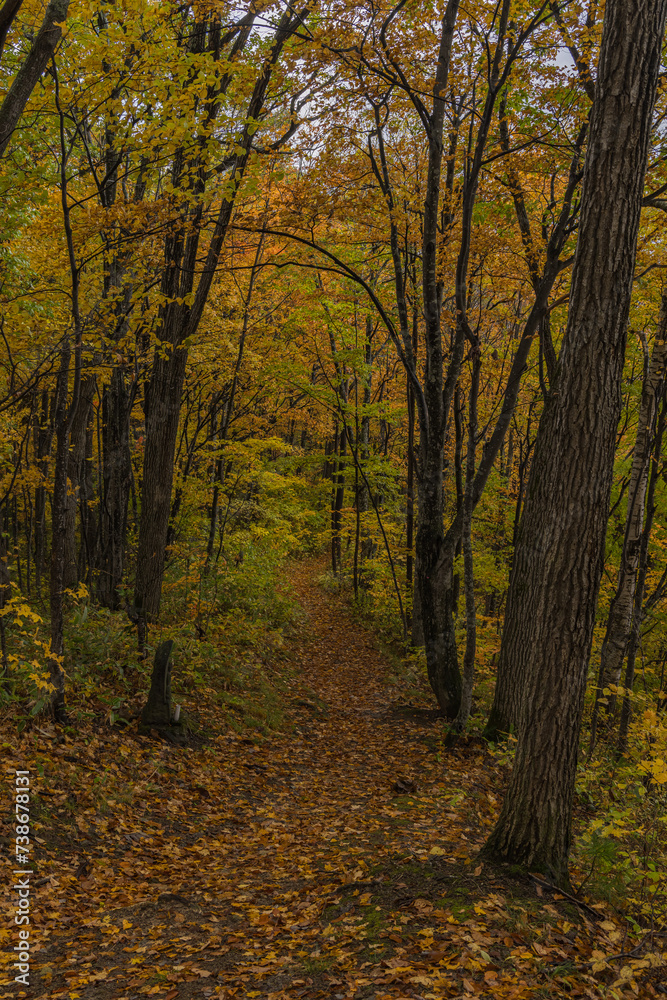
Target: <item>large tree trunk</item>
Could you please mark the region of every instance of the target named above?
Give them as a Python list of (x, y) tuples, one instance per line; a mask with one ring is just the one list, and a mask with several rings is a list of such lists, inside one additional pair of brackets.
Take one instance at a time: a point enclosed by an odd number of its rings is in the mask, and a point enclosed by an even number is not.
[(667, 4), (667, 0), (608, 0), (584, 176), (580, 229), (573, 270), (568, 321), (554, 390), (548, 397), (539, 428), (510, 585), (500, 659), (520, 680), (523, 691), (515, 763), (500, 817), (483, 851), (487, 856), (544, 871), (557, 882), (567, 883), (573, 797), (581, 717), (603, 555), (618, 422), (627, 326), (643, 188)]
[[(657, 401), (664, 378), (667, 361), (667, 295), (662, 300), (661, 314), (648, 372), (643, 386), (628, 494), (624, 541), (616, 591), (611, 604), (601, 656), (598, 690), (598, 702), (605, 687), (619, 684), (624, 657), (632, 626), (634, 598), (639, 560), (651, 450), (655, 428)], [(616, 697), (612, 695), (608, 709), (613, 710)]]

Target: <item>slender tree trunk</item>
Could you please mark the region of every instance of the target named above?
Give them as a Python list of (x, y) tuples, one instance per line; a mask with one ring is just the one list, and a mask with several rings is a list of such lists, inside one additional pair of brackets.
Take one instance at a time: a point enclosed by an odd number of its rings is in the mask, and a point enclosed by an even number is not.
[[(54, 72), (55, 90), (55, 101), (59, 116), (60, 148), (60, 194), (71, 281), (71, 298), (72, 334), (68, 331), (63, 339), (54, 402), (54, 421), (56, 437), (56, 451), (52, 500), (52, 542), (50, 576), (50, 655), (48, 663), (51, 684), (53, 688), (50, 701), (51, 714), (55, 722), (66, 722), (65, 703), (65, 675), (62, 664), (64, 653), (64, 617), (63, 608), (64, 594), (69, 451), (72, 425), (79, 406), (81, 385), (82, 328), (79, 304), (79, 268), (76, 262), (67, 187), (67, 167), (65, 117), (60, 107), (58, 75)], [(72, 398), (68, 406), (69, 373), (74, 360)]]
[[(458, 713), (461, 684), (454, 624), (453, 564), (461, 536), (463, 515), (459, 512), (445, 534), (442, 528), (443, 514), (442, 465), (448, 413), (459, 376), (466, 338), (471, 344), (475, 338), (468, 321), (468, 272), (474, 207), (481, 168), (496, 100), (505, 84), (518, 49), (515, 41), (510, 44), (510, 53), (504, 67), (502, 57), (509, 24), (510, 5), (504, 1), (497, 10), (497, 40), (489, 69), (489, 84), (474, 146), (469, 147), (462, 201), (461, 242), (457, 263), (455, 287), (456, 320), (446, 377), (444, 377), (440, 319), (440, 297), (435, 268), (436, 228), (434, 214), (438, 207), (442, 130), (438, 123), (435, 106), (444, 111), (444, 99), (436, 98), (429, 139), (429, 168), (424, 206), (423, 277), (426, 359), (426, 374), (424, 384), (424, 413), (420, 411), (421, 430), (419, 527), (417, 534), (417, 562), (421, 565), (418, 575), (429, 680), (443, 712), (450, 718)], [(564, 245), (574, 192), (577, 186), (580, 145), (586, 130), (577, 144), (558, 222), (549, 238), (543, 274), (506, 383), (501, 413), (484, 449), (473, 485), (473, 508), (478, 502), (514, 411), (522, 372), (534, 337), (546, 309), (549, 293), (559, 269), (559, 255)], [(434, 94), (438, 94), (444, 75), (441, 68), (446, 38), (456, 14), (456, 4), (449, 3), (443, 22), (443, 33)]]
[[(516, 733), (523, 695), (522, 679), (519, 674), (511, 670), (508, 662), (502, 660), (498, 666), (493, 701), (484, 732), (485, 738), (492, 741), (504, 738), (509, 733)], [(518, 481), (512, 537), (512, 554), (517, 551), (522, 509), (525, 498), (526, 483), (532, 445), (530, 438), (531, 430), (531, 412), (529, 409), (525, 439), (519, 440), (519, 458)], [(514, 555), (510, 566), (509, 585), (511, 589), (514, 560)]]
[(81, 543), (79, 559), (79, 575), (86, 583), (90, 591), (92, 587), (97, 547), (97, 540), (98, 520), (95, 501), (94, 458), (94, 425), (95, 417), (92, 405), (88, 412), (88, 420), (85, 437), (85, 454), (79, 501), (80, 501)]
[[(32, 541), (32, 505), (29, 491), (24, 488), (23, 493), (25, 506), (24, 513), (26, 525), (26, 588), (28, 596), (30, 596), (30, 557)], [(13, 544), (12, 553), (15, 560), (17, 579), (19, 589), (23, 594), (23, 583), (20, 553), (18, 542), (18, 502), (15, 494), (13, 506)]]
[(420, 592), (417, 583), (419, 576), (418, 558), (415, 545), (414, 570), (414, 582), (412, 590), (413, 601), (412, 608), (412, 616), (410, 640), (412, 646), (416, 649), (424, 648), (424, 637), (420, 597)]
[[(411, 644), (416, 647), (423, 645), (423, 631), (421, 623), (421, 612), (415, 583), (416, 579), (414, 550), (415, 544), (415, 519), (417, 492), (415, 485), (416, 475), (416, 403), (414, 387), (408, 374), (406, 378), (408, 422), (406, 510), (406, 546), (407, 550), (406, 569), (406, 587), (408, 595), (412, 598), (408, 622)], [(416, 370), (419, 344), (419, 315), (417, 299), (414, 300), (412, 314), (412, 361)], [(413, 277), (413, 284), (416, 288), (416, 273)]]
[[(455, 717), (460, 706), (461, 682), (454, 630), (452, 598), (452, 559), (445, 549), (444, 528), (443, 460), (449, 403), (456, 383), (463, 349), (463, 330), (457, 322), (453, 367), (456, 371), (451, 385), (445, 386), (443, 374), (443, 357), (440, 298), (437, 275), (437, 253), (445, 100), (454, 30), (459, 7), (458, 0), (449, 0), (443, 17), (441, 39), (433, 93), (433, 109), (430, 124), (428, 169), (424, 211), (422, 258), (422, 287), (424, 312), (426, 367), (423, 396), (426, 412), (422, 418), (420, 432), (420, 481), (416, 543), (417, 584), (429, 681), (442, 712), (449, 718)], [(457, 288), (460, 283), (461, 254), (457, 271)], [(407, 328), (407, 316), (403, 324)]]
[[(361, 428), (360, 445), (357, 450), (360, 460), (366, 465), (370, 456), (370, 416), (367, 411), (372, 399), (372, 365), (373, 361), (371, 340), (372, 332), (372, 322), (370, 315), (366, 317), (365, 363), (366, 367), (366, 374), (364, 379), (362, 400), (364, 409), (360, 421)], [(366, 577), (364, 570), (364, 563), (374, 555), (376, 547), (366, 521), (371, 505), (370, 489), (366, 481), (363, 477), (359, 487), (359, 505), (361, 538), (359, 583), (363, 587), (366, 583)]]
[[(365, 486), (360, 479), (358, 461), (354, 465), (355, 524), (355, 531), (353, 561), (353, 588), (355, 601), (359, 600), (360, 570), (361, 526), (362, 504), (367, 505), (368, 501), (364, 494)], [(353, 447), (353, 451), (359, 461), (364, 453), (362, 437), (362, 426), (359, 413), (359, 373), (357, 372), (354, 379), (355, 423), (355, 443)], [(366, 317), (366, 335), (364, 343), (364, 360), (366, 361), (369, 346), (368, 339), (368, 329), (370, 322), (370, 317)], [(355, 347), (358, 346), (358, 324), (355, 305)], [(363, 383), (365, 390), (367, 380), (365, 377)]]
[(70, 337), (67, 336), (61, 350), (61, 362), (56, 393), (56, 447), (52, 501), (52, 534), (50, 580), (50, 655), (49, 664), (50, 680), (53, 687), (51, 698), (51, 710), (54, 720), (61, 723), (65, 721), (65, 675), (62, 665), (64, 650), (64, 625), (63, 610), (65, 570), (65, 549), (68, 483), (68, 469), (70, 430), (67, 415), (67, 388), (71, 357)]
[(361, 480), (359, 472), (359, 462), (364, 451), (362, 424), (359, 419), (358, 374), (355, 378), (355, 443), (353, 451), (357, 458), (354, 464), (355, 516), (355, 532), (353, 562), (353, 586), (355, 602), (359, 599), (360, 576), (361, 532), (362, 505), (366, 509), (369, 502), (366, 494), (365, 483)]
[[(453, 411), (455, 435), (454, 458), (454, 470), (456, 497), (456, 511), (462, 522), (462, 534), (465, 528), (464, 521), (465, 514), (464, 509), (463, 451), (463, 407), (461, 399), (460, 382), (455, 389)], [(460, 591), (460, 572), (453, 575), (453, 598), (454, 614), (458, 616), (458, 611)], [(461, 554), (462, 538), (461, 534), (456, 547), (455, 555), (457, 558)]]
[[(414, 571), (413, 567), (415, 488), (414, 450), (415, 446), (415, 412), (414, 393), (408, 378), (407, 383), (408, 425), (407, 464), (406, 504), (406, 547), (407, 551), (406, 564), (406, 587), (408, 594), (412, 595), (414, 583)], [(410, 627), (414, 629), (415, 615), (415, 610), (413, 606), (410, 613)]]
[(632, 618), (628, 643), (628, 653), (617, 747), (617, 754), (623, 755), (627, 748), (629, 726), (632, 709), (632, 691), (634, 682), (635, 664), (644, 614), (644, 597), (646, 578), (648, 567), (648, 547), (656, 508), (655, 499), (655, 488), (662, 472), (660, 461), (667, 414), (663, 395), (653, 451), (653, 460), (647, 494), (647, 510), (646, 521), (641, 536)]
[(131, 405), (124, 367), (116, 364), (112, 371), (110, 382), (103, 390), (102, 403), (102, 475), (99, 526), (98, 595), (101, 604), (115, 610), (120, 604), (119, 592), (124, 572), (128, 509), (132, 475), (131, 466), (129, 421)]
[(477, 412), (481, 363), (479, 345), (474, 345), (473, 350), (473, 365), (469, 404), (468, 449), (466, 459), (466, 477), (463, 518), (463, 540), (465, 601), (466, 611), (466, 646), (464, 656), (461, 704), (454, 726), (460, 732), (466, 727), (471, 713), (476, 647), (476, 611), (474, 587), (474, 569), (472, 539), (472, 519), (473, 511), (472, 492), (476, 463), (476, 442), (478, 421)]
[(48, 480), (53, 433), (55, 395), (51, 400), (46, 390), (42, 392), (41, 415), (35, 415), (34, 446), (37, 467), (41, 475), (42, 481), (35, 491), (34, 510), (34, 560), (35, 586), (39, 595), (41, 586), (41, 578), (46, 566), (46, 484)]
[[(622, 666), (631, 629), (635, 589), (640, 552), (651, 451), (655, 426), (657, 402), (665, 376), (665, 367), (667, 363), (667, 295), (662, 298), (661, 314), (647, 375), (643, 386), (628, 494), (624, 541), (616, 590), (611, 604), (601, 656), (596, 707), (606, 686), (619, 684)], [(612, 693), (608, 705), (609, 712), (613, 712), (616, 700)]]
[(460, 707), (461, 683), (454, 627), (453, 552), (446, 551), (443, 533), (443, 494), (442, 471), (435, 468), (434, 442), (431, 436), (432, 449), (427, 462), (422, 464), (424, 470), (419, 492), (419, 514), (417, 536), (417, 557), (419, 602), (429, 682), (443, 713), (448, 717), (455, 717)]
[(148, 394), (139, 537), (135, 587), (135, 604), (138, 614), (148, 621), (155, 619), (159, 611), (162, 582), (164, 571), (174, 469), (174, 458), (187, 360), (187, 348), (175, 346), (166, 354), (156, 354)]
[[(355, 535), (353, 557), (353, 589), (355, 602), (359, 600), (359, 570), (360, 530), (360, 492), (359, 469), (355, 462), (354, 474), (355, 492)], [(358, 413), (355, 413), (356, 435), (355, 434), (357, 454), (359, 454), (360, 440)]]
[[(214, 411), (211, 418), (213, 438), (221, 448), (222, 442), (226, 440), (233, 412), (239, 376), (243, 361), (251, 311), (251, 306), (256, 279), (259, 272), (264, 243), (264, 233), (261, 233), (250, 275), (248, 289), (245, 300), (243, 320), (232, 380), (226, 391), (226, 396), (218, 428), (217, 423), (218, 417)], [(215, 462), (213, 477), (214, 482), (207, 548), (206, 567), (210, 567), (218, 520), (220, 488), (222, 484), (225, 462), (221, 453)], [(223, 398), (223, 393), (217, 393), (213, 401), (214, 408)], [(268, 199), (265, 208), (264, 220), (268, 209)]]
[(484, 849), (485, 856), (547, 872), (553, 880), (567, 885), (573, 799), (581, 718), (604, 547), (618, 421), (621, 413), (621, 380), (643, 189), (667, 5), (667, 0), (608, 0), (585, 166), (579, 235), (574, 263), (568, 322), (553, 392), (549, 394), (540, 423), (508, 597), (500, 659), (521, 681), (523, 696), (515, 763), (499, 820)]
[(7, 679), (9, 674), (9, 664), (6, 640), (4, 617), (3, 613), (5, 606), (11, 595), (10, 576), (8, 564), (8, 537), (5, 525), (6, 507), (6, 502), (0, 505), (0, 683), (4, 683)]
[[(205, 569), (209, 568), (213, 557), (213, 553), (218, 524), (219, 502), (220, 489), (224, 464), (222, 455), (218, 454), (213, 459), (211, 476), (213, 487), (209, 523)], [(218, 408), (223, 394), (217, 391), (213, 396), (211, 403), (211, 443), (213, 448), (220, 448), (219, 427), (219, 419)]]
[[(132, 479), (129, 427), (134, 395), (128, 386), (128, 363), (122, 358), (126, 349), (123, 344), (129, 330), (129, 319), (132, 308), (133, 280), (121, 224), (110, 222), (104, 275), (103, 296), (108, 309), (109, 328), (105, 333), (104, 360), (111, 368), (111, 377), (108, 384), (103, 384), (101, 401), (100, 498), (97, 522), (89, 522), (89, 529), (97, 528), (98, 534), (94, 544), (91, 530), (89, 536), (89, 558), (95, 557), (97, 573), (97, 595), (101, 604), (116, 611), (120, 604), (119, 590), (123, 581), (128, 510)], [(119, 171), (123, 157), (117, 147), (116, 124), (111, 117), (107, 117), (105, 133), (105, 174), (100, 187), (100, 200), (109, 217), (114, 218), (111, 210), (116, 203), (119, 191), (125, 192), (125, 185), (119, 184)], [(132, 202), (137, 205), (144, 199), (146, 188), (145, 172), (142, 164), (135, 181)], [(103, 9), (99, 13), (100, 27), (107, 27), (106, 18)], [(140, 351), (143, 337), (140, 326), (136, 336), (137, 347)], [(103, 59), (102, 68), (105, 73), (111, 72), (111, 66)], [(114, 91), (112, 96), (120, 96), (119, 91)]]
[(68, 458), (68, 485), (64, 518), (64, 568), (63, 585), (66, 589), (75, 587), (79, 577), (79, 563), (77, 549), (76, 524), (80, 493), (85, 473), (86, 441), (86, 433), (96, 380), (94, 376), (89, 375), (82, 382), (77, 409), (72, 421)]
[(345, 482), (345, 461), (347, 440), (344, 428), (339, 432), (336, 426), (335, 438), (338, 444), (336, 466), (332, 484), (331, 536), (332, 570), (335, 576), (342, 572), (342, 548), (341, 544), (342, 522), (342, 510), (344, 502)]
[(406, 567), (406, 583), (411, 586), (413, 579), (413, 559), (414, 527), (415, 489), (415, 409), (414, 392), (408, 379), (407, 384), (407, 413), (408, 417), (406, 498), (406, 544), (408, 553)]
[(514, 432), (513, 428), (510, 428), (508, 438), (508, 443), (506, 461), (504, 469), (502, 473), (507, 480), (511, 480), (513, 468), (514, 448)]
[(339, 410), (343, 425), (343, 432), (349, 444), (351, 455), (355, 468), (359, 475), (365, 482), (382, 536), (394, 586), (400, 618), (403, 628), (403, 638), (407, 641), (407, 621), (399, 582), (394, 561), (386, 531), (381, 517), (377, 498), (371, 493), (369, 484), (364, 471), (360, 463), (358, 451), (355, 447), (350, 427), (346, 423), (344, 411), (342, 405)]

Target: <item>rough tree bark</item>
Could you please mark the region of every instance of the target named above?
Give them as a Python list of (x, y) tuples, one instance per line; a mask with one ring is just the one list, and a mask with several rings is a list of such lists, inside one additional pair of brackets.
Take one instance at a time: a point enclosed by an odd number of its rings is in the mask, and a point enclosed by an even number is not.
[(597, 597), (602, 568), (617, 426), (621, 409), (621, 384), (639, 219), (667, 5), (667, 0), (609, 0), (606, 6), (596, 89), (585, 165), (579, 237), (575, 257), (567, 327), (556, 376), (555, 390), (549, 394), (540, 423), (508, 596), (501, 658), (520, 679), (523, 690), (515, 763), (499, 820), (482, 852), (488, 857), (546, 871), (554, 881), (567, 884), (573, 798), (580, 726)]
[(170, 725), (173, 720), (173, 715), (171, 697), (171, 672), (172, 668), (171, 655), (174, 644), (173, 640), (165, 640), (157, 649), (155, 654), (150, 688), (147, 702), (141, 713), (141, 721), (144, 726), (164, 727)]

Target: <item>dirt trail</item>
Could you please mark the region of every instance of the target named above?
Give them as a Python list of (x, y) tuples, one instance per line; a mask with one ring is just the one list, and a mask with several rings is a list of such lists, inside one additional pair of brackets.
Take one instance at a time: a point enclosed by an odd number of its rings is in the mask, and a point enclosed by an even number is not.
[[(483, 767), (485, 750), (475, 746), (441, 757), (442, 727), (433, 711), (404, 716), (391, 708), (401, 692), (388, 685), (389, 666), (373, 646), (372, 637), (346, 610), (338, 597), (327, 596), (315, 581), (320, 564), (310, 561), (295, 565), (290, 582), (304, 610), (304, 623), (294, 645), (301, 671), (293, 686), (293, 730), (264, 739), (223, 733), (210, 746), (182, 751), (137, 738), (130, 758), (119, 763), (138, 783), (131, 803), (105, 818), (85, 817), (75, 839), (45, 845), (44, 884), (40, 888), (38, 931), (45, 946), (35, 957), (32, 997), (132, 1000), (151, 995), (164, 1000), (219, 997), (326, 1000), (423, 1000), (478, 995), (496, 999), (546, 996), (599, 996), (597, 992), (543, 992), (542, 957), (525, 944), (526, 926), (510, 927), (511, 895), (474, 860), (498, 807), (497, 776)], [(91, 753), (117, 753), (117, 736), (98, 740)], [(398, 778), (416, 783), (394, 788)], [(23, 995), (13, 988), (0, 997)]]
[(306, 614), (307, 628), (302, 637), (303, 645), (300, 649), (303, 666), (303, 678), (328, 706), (344, 716), (373, 713), (378, 714), (386, 710), (395, 694), (388, 687), (388, 666), (376, 650), (372, 635), (353, 619), (336, 596), (328, 595), (316, 584), (315, 578), (324, 568), (324, 562), (304, 561), (295, 565), (291, 577), (291, 586)]

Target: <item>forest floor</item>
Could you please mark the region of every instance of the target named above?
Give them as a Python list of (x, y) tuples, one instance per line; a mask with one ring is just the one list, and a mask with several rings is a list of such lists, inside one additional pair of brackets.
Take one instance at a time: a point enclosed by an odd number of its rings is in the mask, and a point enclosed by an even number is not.
[[(100, 1000), (223, 998), (308, 998), (314, 1000), (427, 1000), (460, 997), (515, 998), (657, 996), (667, 993), (661, 958), (627, 937), (623, 918), (592, 898), (583, 906), (529, 878), (515, 878), (475, 859), (497, 815), (507, 774), (481, 742), (467, 741), (450, 751), (443, 748), (444, 724), (428, 702), (408, 704), (393, 664), (338, 596), (327, 595), (315, 581), (322, 564), (312, 559), (292, 566), (291, 585), (303, 609), (302, 625), (290, 641), (290, 716), (281, 731), (267, 735), (212, 732), (182, 748), (106, 724), (63, 735), (46, 724), (33, 728), (20, 742), (3, 731), (2, 753), (9, 767), (29, 768), (34, 775), (36, 853), (32, 881), (32, 964), (29, 990), (12, 981), (13, 930), (9, 917), (0, 931), (8, 975), (0, 996)], [(11, 869), (10, 826), (3, 812), (2, 847)]]

